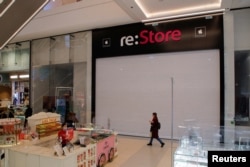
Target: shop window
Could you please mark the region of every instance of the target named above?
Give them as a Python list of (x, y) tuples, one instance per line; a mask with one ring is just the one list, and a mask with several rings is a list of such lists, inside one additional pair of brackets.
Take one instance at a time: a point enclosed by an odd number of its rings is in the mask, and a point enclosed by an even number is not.
[(89, 82), (91, 73), (89, 72), (91, 60), (87, 58), (91, 49), (89, 43), (92, 40), (86, 40), (92, 36), (87, 32), (77, 33), (45, 38), (32, 41), (32, 83), (33, 87), (32, 96), (32, 100), (34, 108), (34, 112), (56, 112), (61, 114), (61, 121), (64, 122), (67, 116), (66, 112), (74, 112), (80, 123), (84, 124), (87, 120), (87, 104), (91, 104), (86, 100), (87, 94), (87, 86)]
[[(0, 74), (2, 77), (2, 82), (0, 82), (0, 86), (4, 88), (10, 88), (11, 91), (9, 96), (2, 99), (5, 102), (3, 106), (8, 108), (11, 104), (15, 107), (14, 108), (18, 107), (23, 107), (24, 105), (29, 103), (29, 85), (30, 53), (30, 43), (28, 40), (27, 42), (13, 43), (5, 46), (0, 52)], [(3, 93), (0, 89), (0, 94)]]
[(250, 104), (249, 100), (250, 100), (250, 56), (250, 50), (246, 50), (248, 51), (236, 51), (235, 54), (235, 119), (236, 125), (243, 126), (249, 126), (250, 124), (250, 111), (249, 113)]

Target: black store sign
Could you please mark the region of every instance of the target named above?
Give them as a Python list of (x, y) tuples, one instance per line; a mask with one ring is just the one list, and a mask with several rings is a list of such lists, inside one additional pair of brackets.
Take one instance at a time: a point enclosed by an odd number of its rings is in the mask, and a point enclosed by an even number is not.
[(155, 25), (145, 25), (142, 23), (133, 24), (102, 29), (98, 29), (93, 31), (93, 40), (92, 49), (94, 58), (111, 57), (115, 56), (132, 55), (140, 54), (157, 53), (166, 52), (189, 51), (196, 50), (219, 49), (223, 47), (223, 19), (222, 15), (217, 15), (219, 16), (196, 18), (196, 19), (178, 21), (172, 22), (168, 22)]

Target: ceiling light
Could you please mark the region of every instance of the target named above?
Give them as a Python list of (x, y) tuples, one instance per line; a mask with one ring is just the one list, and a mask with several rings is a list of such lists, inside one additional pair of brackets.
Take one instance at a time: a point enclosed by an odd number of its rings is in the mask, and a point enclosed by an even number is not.
[(10, 75), (10, 79), (17, 79), (18, 77), (18, 75)]
[[(19, 33), (28, 22), (49, 2), (49, 0), (5, 0), (1, 3), (0, 8), (0, 23), (1, 27), (0, 36), (0, 49), (2, 49), (11, 39), (15, 37), (17, 33)], [(11, 28), (7, 25), (10, 25), (11, 23)], [(19, 14), (20, 13), (24, 12), (24, 14)], [(15, 16), (19, 13), (18, 17), (17, 16)], [(23, 6), (20, 8), (21, 4)], [(9, 24), (4, 24), (7, 23)]]
[[(156, 5), (153, 9), (152, 5), (150, 5), (149, 1), (147, 4), (141, 0), (135, 0), (135, 2), (144, 14), (146, 18), (151, 19), (149, 18), (164, 17), (177, 15), (184, 14), (197, 12), (204, 11), (213, 10), (217, 9), (221, 9), (222, 1), (223, 0), (215, 0), (211, 1), (208, 3), (204, 3), (204, 1), (197, 4), (191, 4), (188, 6), (175, 5), (178, 3), (182, 3), (180, 2), (171, 3), (172, 5), (173, 6), (169, 6), (167, 1), (163, 4), (161, 5), (164, 6), (168, 5), (168, 7), (166, 8), (158, 9), (156, 11)], [(158, 3), (158, 8), (159, 8), (161, 4), (163, 1), (160, 3)]]
[(2, 4), (2, 8), (1, 6), (2, 9), (0, 11), (0, 17), (4, 15), (4, 14), (12, 5), (15, 1), (16, 0), (10, 0), (4, 3), (3, 4), (3, 0), (0, 0), (0, 4)]
[(145, 23), (147, 22), (151, 22), (165, 20), (175, 19), (184, 18), (196, 16), (208, 15), (209, 14), (223, 13), (226, 10), (224, 9), (220, 9), (216, 10), (213, 10), (200, 12), (192, 13), (183, 14), (171, 16), (162, 17), (147, 19), (141, 21)]
[(152, 21), (144, 21), (144, 25), (146, 25), (157, 26), (158, 24), (171, 22), (180, 21), (194, 19), (204, 17), (202, 18), (211, 19), (213, 18), (213, 16), (221, 15), (223, 13), (214, 13), (212, 14), (202, 15), (192, 16), (186, 17), (174, 18), (170, 19), (172, 18), (162, 20)]
[(24, 79), (25, 78), (29, 78), (29, 74), (23, 74), (18, 76), (20, 77), (18, 78)]

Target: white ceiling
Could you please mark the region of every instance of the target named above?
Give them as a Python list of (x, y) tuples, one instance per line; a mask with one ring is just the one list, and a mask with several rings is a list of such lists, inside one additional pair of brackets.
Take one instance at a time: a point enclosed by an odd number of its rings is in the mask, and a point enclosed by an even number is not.
[[(11, 42), (16, 42), (39, 38), (64, 34), (73, 32), (89, 30), (93, 29), (140, 22), (145, 19), (158, 17), (175, 15), (208, 10), (225, 8), (230, 9), (250, 7), (250, 0), (83, 0), (78, 2), (77, 2), (46, 11), (41, 11)], [(160, 15), (156, 16), (156, 13), (165, 10)], [(216, 3), (219, 2), (219, 5), (210, 5)], [(139, 8), (144, 5), (144, 9)], [(192, 7), (196, 6), (196, 8)]]
[(161, 17), (171, 16), (189, 13), (219, 9), (223, 8), (222, 7), (222, 0), (198, 0), (200, 1), (194, 0), (142, 0), (115, 0), (122, 8), (130, 12), (127, 13), (134, 13), (134, 15), (138, 18), (142, 20), (147, 19)]
[(195, 13), (200, 14), (206, 12), (212, 12), (224, 9), (228, 10), (236, 8), (249, 7), (250, 5), (250, 0), (115, 0), (116, 3), (120, 5), (122, 9), (123, 9), (132, 17), (138, 20), (161, 19), (173, 17), (179, 17), (185, 15), (193, 14)]

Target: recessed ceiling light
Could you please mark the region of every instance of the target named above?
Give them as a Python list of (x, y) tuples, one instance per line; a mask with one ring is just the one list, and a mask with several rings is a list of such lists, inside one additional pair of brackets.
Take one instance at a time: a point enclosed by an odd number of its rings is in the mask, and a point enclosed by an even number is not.
[[(199, 12), (183, 14), (170, 16), (163, 17), (151, 18), (143, 20), (142, 21), (142, 22), (146, 23), (152, 22), (156, 22), (153, 24), (159, 23), (163, 20), (183, 20), (189, 18), (195, 18), (200, 17), (206, 15), (207, 15), (206, 18), (208, 18), (214, 15), (222, 14), (225, 10), (223, 9), (217, 9), (219, 10), (214, 10)], [(162, 21), (165, 22), (167, 21)], [(151, 24), (153, 23), (149, 23)]]
[[(150, 18), (163, 17), (176, 15), (189, 13), (205, 11), (211, 10), (220, 9), (222, 4), (222, 0), (213, 0), (208, 3), (204, 0), (199, 1), (199, 3), (196, 2), (198, 1), (190, 0), (184, 4), (183, 2), (179, 0), (171, 1), (160, 1), (157, 3), (152, 3), (151, 1), (135, 0), (135, 2), (144, 14), (146, 18)], [(187, 4), (188, 2), (188, 6)]]
[(20, 77), (18, 78), (23, 78), (21, 79), (25, 78), (29, 78), (29, 75), (27, 74), (23, 74), (18, 76)]
[(18, 77), (18, 75), (10, 75), (10, 79), (17, 79)]

